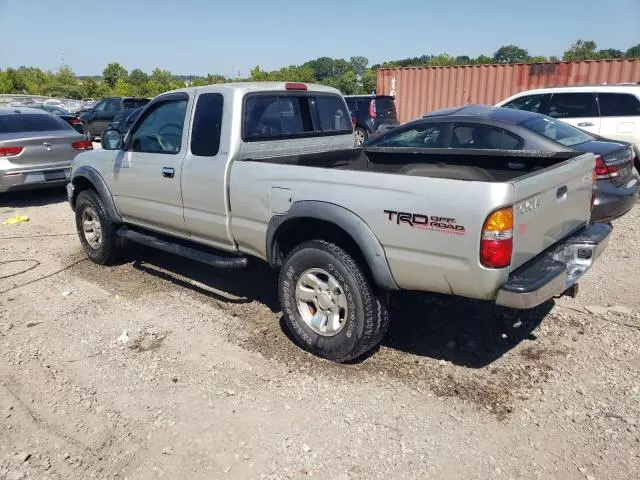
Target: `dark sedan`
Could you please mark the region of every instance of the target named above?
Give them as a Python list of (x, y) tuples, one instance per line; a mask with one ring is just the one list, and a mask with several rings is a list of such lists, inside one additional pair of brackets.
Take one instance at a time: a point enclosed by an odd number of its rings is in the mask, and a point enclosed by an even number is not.
[(87, 138), (90, 139), (90, 134), (89, 130), (88, 125), (79, 119), (78, 117), (59, 107), (48, 105), (39, 105), (35, 106), (31, 106), (30, 108), (35, 108), (46, 111), (62, 119), (75, 129), (78, 132), (82, 134)]
[[(452, 108), (432, 112), (420, 119), (401, 126), (367, 142), (366, 146), (387, 147), (492, 150), (527, 150), (551, 152), (581, 151), (595, 154), (596, 195), (592, 215), (592, 221), (610, 221), (623, 215), (635, 205), (640, 185), (640, 180), (633, 166), (635, 152), (630, 144), (600, 138), (552, 118), (536, 113), (504, 108), (478, 105)], [(526, 168), (524, 155), (521, 162), (512, 162), (507, 167), (515, 170)]]

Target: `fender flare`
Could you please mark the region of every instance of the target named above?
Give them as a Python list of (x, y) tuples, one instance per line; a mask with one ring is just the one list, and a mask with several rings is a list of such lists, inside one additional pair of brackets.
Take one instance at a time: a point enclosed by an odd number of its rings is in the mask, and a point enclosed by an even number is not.
[(281, 226), (293, 219), (302, 218), (307, 218), (325, 221), (333, 224), (345, 231), (356, 243), (360, 249), (377, 285), (381, 288), (390, 291), (399, 289), (393, 277), (383, 248), (376, 236), (364, 220), (351, 211), (339, 205), (321, 201), (300, 201), (294, 203), (285, 214), (272, 216), (268, 224), (266, 238), (266, 250), (268, 263), (275, 267), (281, 263), (277, 253), (277, 236)]
[(87, 180), (92, 184), (104, 203), (105, 208), (111, 220), (115, 222), (120, 223), (122, 220), (117, 210), (112, 196), (103, 178), (95, 168), (85, 165), (80, 166), (80, 167), (73, 169), (71, 181), (75, 191), (72, 200), (72, 208), (75, 208), (75, 201), (78, 193), (76, 188), (79, 179), (83, 178)]

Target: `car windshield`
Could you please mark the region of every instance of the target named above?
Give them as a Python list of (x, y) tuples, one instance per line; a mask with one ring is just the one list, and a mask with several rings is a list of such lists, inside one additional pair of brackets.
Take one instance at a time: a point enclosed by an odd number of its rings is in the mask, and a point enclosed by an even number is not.
[(596, 138), (572, 126), (545, 116), (536, 116), (536, 117), (520, 122), (521, 126), (542, 135), (563, 145), (569, 147), (590, 141)]

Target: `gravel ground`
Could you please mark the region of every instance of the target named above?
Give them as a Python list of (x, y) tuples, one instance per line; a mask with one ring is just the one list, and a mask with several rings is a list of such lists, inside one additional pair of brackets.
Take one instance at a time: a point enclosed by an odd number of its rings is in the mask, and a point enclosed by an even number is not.
[(166, 478), (293, 479), (511, 478), (614, 479), (640, 478), (640, 305), (636, 275), (640, 268), (640, 206), (616, 223), (610, 247), (582, 283), (578, 299), (560, 299), (528, 312), (501, 309), (486, 303), (434, 295), (399, 295), (393, 298), (393, 324), (380, 349), (357, 363), (339, 366), (312, 357), (294, 346), (283, 329), (275, 291), (275, 273), (264, 267), (238, 272), (221, 271), (145, 249), (131, 249), (129, 261), (108, 269), (87, 262), (74, 231), (72, 215), (59, 190), (0, 196), (0, 222), (13, 215), (29, 215), (29, 223), (0, 226), (0, 263), (0, 288), (0, 479)]

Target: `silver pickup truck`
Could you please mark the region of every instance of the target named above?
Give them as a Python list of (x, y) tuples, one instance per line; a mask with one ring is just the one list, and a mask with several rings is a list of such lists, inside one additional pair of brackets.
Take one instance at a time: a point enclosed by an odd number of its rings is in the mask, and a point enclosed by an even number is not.
[[(470, 167), (462, 161), (469, 152), (452, 150), (433, 152), (356, 148), (350, 116), (345, 101), (336, 89), (315, 85), (282, 82), (224, 84), (173, 91), (152, 99), (124, 139), (115, 129), (103, 134), (103, 150), (83, 153), (74, 159), (68, 193), (81, 242), (90, 260), (103, 265), (116, 262), (129, 240), (222, 268), (245, 268), (256, 258), (280, 269), (278, 290), (285, 321), (297, 342), (305, 349), (338, 363), (356, 358), (380, 342), (389, 324), (388, 293), (399, 289), (442, 293), (492, 301), (511, 308), (532, 308), (558, 295), (576, 293), (577, 282), (605, 248), (612, 228), (609, 224), (588, 224), (593, 197), (594, 159), (592, 154), (498, 151), (504, 165), (511, 158), (521, 166), (518, 170), (491, 168)], [(526, 168), (528, 157), (545, 158), (544, 167)]]

